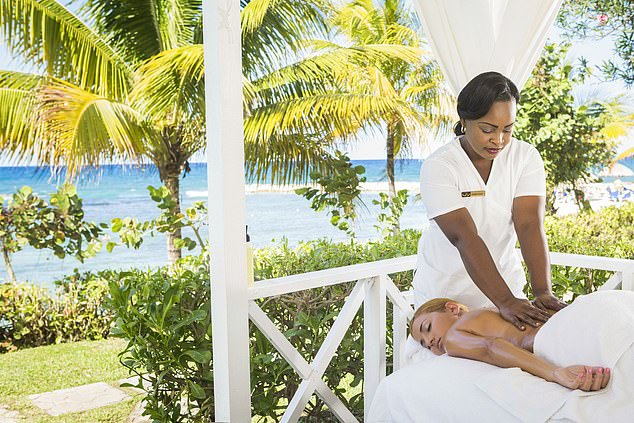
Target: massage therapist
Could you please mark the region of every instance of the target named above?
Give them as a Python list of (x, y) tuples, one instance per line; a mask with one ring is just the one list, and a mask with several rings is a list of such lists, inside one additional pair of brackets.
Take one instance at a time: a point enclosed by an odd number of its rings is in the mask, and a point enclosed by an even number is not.
[[(537, 150), (526, 142), (512, 138), (519, 93), (513, 81), (496, 72), (486, 72), (475, 77), (459, 92), (457, 109), (460, 120), (454, 127), (456, 138), (437, 150), (424, 161), (421, 171), (421, 193), (430, 223), (419, 241), (417, 270), (413, 282), (417, 306), (430, 299), (438, 297), (454, 298), (472, 309), (496, 305), (502, 317), (521, 329), (528, 325), (537, 326), (549, 319), (546, 310), (557, 311), (566, 305), (552, 295), (549, 255), (543, 223), (545, 208), (545, 174), (543, 162)], [(526, 280), (520, 259), (514, 250), (518, 239), (535, 299), (532, 305), (522, 292)]]

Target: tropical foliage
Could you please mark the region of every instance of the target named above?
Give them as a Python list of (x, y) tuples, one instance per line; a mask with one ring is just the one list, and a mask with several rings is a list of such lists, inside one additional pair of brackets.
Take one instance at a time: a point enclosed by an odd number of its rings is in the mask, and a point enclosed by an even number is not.
[(590, 182), (594, 177), (592, 171), (609, 164), (613, 156), (613, 143), (607, 139), (602, 131), (606, 123), (603, 108), (598, 104), (575, 106), (572, 91), (574, 85), (581, 83), (584, 77), (583, 69), (578, 72), (564, 59), (569, 46), (551, 44), (546, 47), (529, 80), (525, 85), (521, 94), (521, 106), (518, 112), (514, 133), (517, 138), (532, 143), (539, 151), (545, 163), (547, 178), (547, 188), (550, 195), (549, 204), (552, 209), (554, 188), (561, 184), (576, 190), (581, 182)]
[[(14, 159), (34, 159), (39, 163), (66, 166), (71, 177), (85, 166), (96, 166), (105, 160), (147, 159), (155, 164), (167, 189), (180, 207), (179, 176), (188, 169), (188, 160), (204, 147), (204, 66), (201, 0), (188, 0), (180, 2), (87, 0), (80, 12), (84, 22), (57, 0), (0, 0), (0, 30), (13, 54), (41, 67), (42, 76), (7, 72), (0, 73), (0, 149)], [(329, 21), (335, 12), (327, 0), (241, 0), (246, 168), (251, 179), (284, 183), (305, 179), (311, 171), (328, 172), (331, 162), (329, 153), (334, 140), (352, 141), (361, 129), (380, 126), (387, 115), (398, 133), (413, 135), (437, 120), (431, 109), (437, 106), (438, 72), (428, 61), (421, 63), (418, 37), (402, 22), (397, 2), (387, 1), (382, 24), (376, 11), (369, 10), (371, 2), (358, 2), (372, 14), (383, 35), (368, 39), (369, 31), (356, 45), (344, 46), (328, 41)], [(168, 236), (168, 256), (172, 261), (181, 255), (174, 241), (182, 236), (178, 230)], [(336, 19), (342, 24), (347, 18), (356, 27), (361, 21), (341, 11)], [(397, 75), (402, 87), (379, 73), (385, 70)], [(416, 68), (404, 63), (419, 63)]]
[(389, 58), (370, 58), (358, 63), (369, 79), (365, 86), (370, 90), (376, 90), (383, 97), (397, 99), (413, 105), (419, 113), (415, 116), (416, 120), (405, 120), (402, 115), (395, 113), (386, 114), (381, 124), (386, 135), (386, 168), (390, 201), (396, 196), (394, 172), (395, 157), (406, 155), (414, 143), (423, 144), (429, 139), (446, 130), (450, 122), (454, 106), (453, 99), (444, 87), (439, 67), (432, 59), (429, 49), (421, 34), (420, 24), (409, 3), (402, 0), (355, 0), (344, 3), (337, 11), (333, 20), (333, 26), (349, 45), (359, 48), (365, 48), (378, 45), (401, 45), (403, 50), (415, 53), (414, 58), (404, 57), (400, 60)]
[(74, 187), (67, 185), (60, 188), (56, 193), (52, 194), (49, 203), (33, 193), (32, 189), (26, 186), (14, 193), (10, 199), (5, 202), (4, 198), (0, 196), (0, 247), (4, 260), (9, 281), (15, 282), (16, 278), (11, 262), (11, 255), (22, 250), (26, 245), (38, 249), (50, 249), (58, 258), (63, 258), (67, 255), (72, 255), (80, 261), (92, 256), (99, 251), (101, 244), (98, 238), (102, 233), (102, 227), (90, 222), (85, 222), (82, 201), (78, 196)]
[(634, 2), (627, 0), (565, 0), (558, 16), (558, 24), (564, 30), (564, 34), (573, 39), (592, 37), (598, 39), (608, 37), (613, 41), (614, 51), (618, 59), (605, 61), (600, 67), (604, 74), (610, 79), (619, 79), (630, 85), (634, 84)]
[(345, 232), (351, 237), (355, 236), (353, 224), (358, 217), (356, 207), (363, 204), (360, 198), (361, 191), (360, 184), (366, 181), (366, 177), (361, 175), (366, 172), (363, 166), (353, 166), (348, 156), (336, 150), (332, 173), (325, 175), (317, 171), (312, 171), (310, 177), (320, 188), (308, 187), (296, 189), (295, 193), (302, 196), (311, 202), (311, 208), (317, 212), (326, 210), (331, 217), (330, 221), (332, 225)]

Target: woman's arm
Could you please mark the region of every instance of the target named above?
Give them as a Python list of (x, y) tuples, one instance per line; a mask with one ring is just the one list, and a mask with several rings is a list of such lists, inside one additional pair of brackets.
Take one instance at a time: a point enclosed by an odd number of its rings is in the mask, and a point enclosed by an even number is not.
[(551, 284), (550, 262), (548, 252), (548, 246), (543, 224), (545, 207), (545, 197), (539, 196), (524, 196), (513, 199), (512, 218), (524, 260), (528, 269), (532, 289), (536, 305), (541, 308), (557, 311), (567, 305), (552, 295)]
[(445, 342), (446, 351), (451, 356), (467, 358), (488, 363), (503, 368), (517, 367), (547, 381), (554, 382), (571, 389), (580, 389), (586, 391), (594, 391), (604, 388), (608, 383), (610, 376), (609, 370), (600, 367), (578, 366), (571, 366), (563, 368), (559, 368), (545, 360), (528, 351), (518, 347), (505, 339), (498, 337), (485, 337), (460, 329), (454, 329), (448, 333)]
[(535, 326), (540, 322), (544, 322), (550, 317), (547, 313), (530, 305), (528, 301), (517, 299), (512, 293), (498, 271), (486, 245), (477, 232), (477, 228), (471, 216), (466, 208), (461, 208), (436, 217), (434, 219), (446, 237), (458, 250), (468, 274), (478, 287), (498, 308), (502, 317), (521, 329), (525, 323)]

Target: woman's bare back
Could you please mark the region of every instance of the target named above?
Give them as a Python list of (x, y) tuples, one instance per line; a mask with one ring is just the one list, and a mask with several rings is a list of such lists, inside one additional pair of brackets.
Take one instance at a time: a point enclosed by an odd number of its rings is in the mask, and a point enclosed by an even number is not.
[(503, 338), (518, 347), (533, 352), (533, 345), (535, 336), (541, 327), (533, 327), (527, 326), (524, 331), (518, 329), (513, 325), (502, 318), (497, 311), (489, 309), (478, 309), (465, 314), (456, 322), (447, 334), (448, 339), (458, 331), (463, 331), (484, 337), (499, 338)]

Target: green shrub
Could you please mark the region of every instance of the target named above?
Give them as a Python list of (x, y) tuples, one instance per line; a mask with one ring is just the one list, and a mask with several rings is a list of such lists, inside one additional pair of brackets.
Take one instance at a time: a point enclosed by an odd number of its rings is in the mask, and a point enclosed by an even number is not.
[(11, 283), (0, 284), (0, 352), (12, 351), (21, 348), (84, 340), (97, 340), (107, 337), (113, 316), (109, 310), (103, 307), (104, 298), (107, 294), (107, 280), (103, 277), (90, 273), (76, 274), (57, 282), (57, 288), (54, 294), (46, 289), (31, 285)]
[[(110, 297), (107, 307), (97, 305), (97, 310), (110, 309), (102, 317), (105, 321), (115, 312), (117, 319), (112, 334), (127, 339), (128, 345), (121, 355), (122, 363), (149, 382), (146, 413), (158, 421), (205, 421), (213, 419), (213, 378), (211, 352), (210, 294), (208, 256), (187, 256), (173, 267), (147, 271), (101, 272), (97, 275), (75, 275), (65, 280), (57, 292), (71, 291), (76, 284), (87, 287), (90, 280), (109, 281)], [(267, 279), (401, 256), (415, 254), (420, 232), (405, 229), (398, 236), (367, 243), (352, 241), (337, 243), (326, 240), (305, 242), (292, 249), (285, 240), (256, 252), (255, 279)], [(307, 361), (312, 361), (337, 316), (353, 284), (349, 283), (259, 300), (259, 305)], [(609, 208), (600, 212), (562, 218), (549, 217), (545, 223), (552, 251), (627, 258), (634, 258), (634, 203), (618, 208)], [(250, 327), (251, 383), (253, 414), (277, 422), (301, 381), (255, 326)], [(341, 346), (326, 371), (324, 379), (358, 418), (363, 414), (363, 397), (359, 394), (363, 378), (363, 333), (361, 311), (350, 326)], [(556, 294), (577, 294), (594, 290), (608, 278), (608, 272), (553, 267), (553, 281)], [(52, 309), (49, 298), (29, 287), (20, 297), (24, 307), (35, 310), (21, 316), (45, 316)], [(335, 419), (318, 398), (312, 397), (303, 418), (307, 421), (330, 421)], [(411, 286), (412, 275), (410, 271), (390, 276), (401, 290)], [(4, 285), (0, 302), (2, 316), (11, 306), (3, 293), (22, 289), (15, 285)], [(36, 324), (28, 323), (35, 336), (45, 337)], [(388, 349), (391, 344), (391, 315), (388, 308)], [(22, 317), (28, 322), (39, 321), (36, 317)], [(106, 293), (94, 297), (107, 298)]]
[(124, 338), (129, 342), (121, 355), (122, 364), (141, 377), (138, 388), (143, 389), (144, 383), (148, 385), (145, 413), (155, 420), (163, 422), (202, 421), (213, 414), (213, 379), (211, 355), (212, 347), (211, 343), (210, 298), (208, 257), (204, 255), (184, 257), (176, 265), (155, 270), (120, 272), (119, 279), (110, 281), (111, 298), (109, 304), (117, 317), (111, 335)]
[[(609, 207), (596, 212), (583, 213), (562, 217), (547, 217), (545, 224), (550, 250), (565, 253), (629, 259), (634, 259), (634, 203), (630, 202), (620, 207)], [(606, 282), (613, 272), (572, 267), (552, 266), (553, 288), (555, 294), (561, 298), (566, 297), (573, 297), (595, 291)]]
[[(110, 281), (111, 305), (118, 318), (111, 334), (128, 339), (128, 345), (121, 355), (122, 363), (148, 382), (146, 413), (157, 421), (206, 421), (213, 418), (213, 377), (211, 359), (211, 337), (209, 273), (206, 256), (183, 258), (175, 268), (144, 272), (120, 272), (118, 280)], [(335, 243), (324, 240), (301, 243), (297, 248), (290, 248), (286, 242), (260, 250), (256, 253), (256, 275), (258, 279), (278, 277), (415, 253), (418, 234), (414, 231), (403, 231), (400, 237), (364, 244), (353, 242)], [(290, 294), (257, 302), (307, 360), (311, 362), (320, 347), (351, 288), (351, 283)], [(250, 325), (251, 341), (252, 402), (254, 415), (278, 420), (301, 381), (255, 326)], [(323, 378), (335, 392), (348, 391), (349, 386), (340, 386), (341, 378), (349, 374), (349, 385), (355, 387), (363, 380), (363, 338), (362, 323), (358, 315)], [(306, 420), (329, 421), (334, 419), (319, 399), (313, 398), (306, 409)], [(362, 395), (343, 397), (345, 403), (360, 417), (363, 411)], [(411, 283), (411, 271), (395, 276), (395, 280), (404, 287)]]

